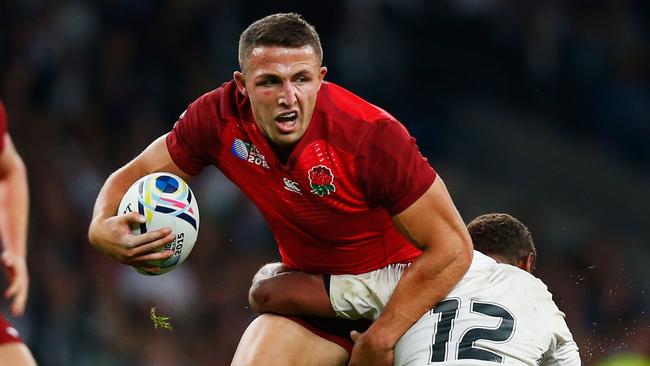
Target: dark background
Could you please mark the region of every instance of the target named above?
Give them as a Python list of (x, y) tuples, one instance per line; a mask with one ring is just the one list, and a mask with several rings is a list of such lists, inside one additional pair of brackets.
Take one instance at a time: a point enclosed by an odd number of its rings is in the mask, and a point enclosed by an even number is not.
[[(608, 358), (632, 352), (650, 357), (648, 238), (650, 195), (650, 3), (644, 1), (368, 0), (317, 2), (224, 1), (202, 0), (152, 1), (13, 0), (0, 4), (0, 96), (6, 103), (14, 142), (28, 165), (31, 193), (29, 260), (32, 284), (27, 314), (21, 319), (10, 319), (22, 333), (41, 365), (227, 365), (252, 315), (245, 300), (250, 278), (261, 264), (279, 258), (265, 224), (251, 203), (213, 168), (191, 183), (200, 203), (202, 227), (195, 249), (182, 267), (161, 277), (146, 277), (103, 256), (88, 244), (86, 234), (94, 199), (107, 176), (172, 127), (178, 115), (197, 97), (230, 79), (237, 67), (237, 36), (252, 21), (278, 11), (300, 11), (321, 33), (328, 80), (338, 83), (392, 113), (407, 126), (434, 167), (444, 179), (465, 221), (485, 212), (507, 212), (521, 219), (532, 230), (539, 251), (538, 274), (548, 285), (571, 328), (587, 365), (596, 365)], [(155, 305), (160, 314), (172, 317), (174, 332), (153, 329), (148, 310)]]

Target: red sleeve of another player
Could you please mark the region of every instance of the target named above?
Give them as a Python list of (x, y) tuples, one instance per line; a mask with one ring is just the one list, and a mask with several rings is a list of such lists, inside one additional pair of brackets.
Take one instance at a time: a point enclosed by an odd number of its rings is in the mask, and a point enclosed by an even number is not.
[(0, 102), (0, 152), (2, 152), (4, 148), (4, 134), (6, 133), (7, 129), (7, 115), (3, 104), (1, 100)]
[(394, 120), (386, 120), (379, 122), (365, 137), (362, 143), (361, 158), (361, 179), (364, 183), (367, 194), (371, 201), (386, 207), (391, 216), (398, 214), (407, 208), (425, 193), (436, 178), (436, 173), (419, 151), (414, 139), (402, 124)]
[(189, 174), (195, 176), (199, 174), (203, 168), (214, 163), (214, 151), (219, 144), (219, 140), (216, 127), (218, 123), (215, 110), (216, 106), (216, 102), (213, 98), (209, 98), (210, 94), (206, 94), (198, 99), (188, 106), (187, 110), (181, 115), (171, 131), (168, 135), (166, 141), (168, 150), (173, 160), (180, 169)]

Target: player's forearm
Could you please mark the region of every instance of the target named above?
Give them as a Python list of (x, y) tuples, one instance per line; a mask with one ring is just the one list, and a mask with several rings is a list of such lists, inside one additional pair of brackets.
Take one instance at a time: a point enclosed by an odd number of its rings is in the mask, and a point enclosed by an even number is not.
[(89, 230), (89, 238), (90, 242), (96, 245), (104, 236), (102, 222), (116, 215), (120, 200), (133, 182), (142, 177), (150, 173), (163, 171), (178, 175), (187, 182), (191, 177), (176, 166), (169, 154), (166, 144), (166, 134), (158, 138), (147, 147), (140, 155), (124, 166), (109, 176), (101, 190), (96, 201), (93, 212), (93, 218)]
[(472, 242), (464, 223), (452, 201), (441, 178), (437, 177), (429, 189), (407, 209), (393, 217), (396, 227), (415, 245), (422, 249), (423, 253), (402, 276), (381, 315), (369, 330), (371, 338), (377, 340), (384, 346), (388, 345), (392, 347), (397, 341), (422, 315), (445, 297), (469, 268), (473, 252)]
[(126, 165), (110, 175), (100, 191), (96, 200), (93, 212), (93, 221), (99, 219), (105, 219), (115, 215), (121, 198), (128, 189), (132, 183), (145, 174), (137, 169), (130, 168)]
[(2, 242), (5, 250), (13, 254), (24, 258), (26, 254), (27, 227), (29, 207), (29, 198), (26, 168), (22, 160), (16, 156), (10, 168), (0, 181), (0, 202), (3, 202), (3, 208), (0, 214), (0, 233), (2, 233)]
[(392, 347), (399, 339), (416, 321), (449, 293), (466, 272), (471, 262), (472, 254), (471, 242), (459, 235), (456, 245), (445, 246), (442, 253), (439, 247), (438, 250), (425, 250), (422, 256), (414, 262), (401, 278), (390, 299), (381, 315), (367, 332), (374, 333), (388, 345)]
[(99, 193), (94, 207), (92, 220), (89, 227), (88, 234), (89, 242), (98, 248), (102, 248), (105, 243), (107, 237), (111, 237), (104, 224), (108, 218), (116, 215), (121, 198), (128, 189), (132, 183), (144, 174), (141, 170), (128, 165), (112, 173), (108, 178)]
[(270, 275), (264, 275), (262, 269), (255, 277), (249, 293), (249, 301), (252, 310), (258, 313), (271, 312), (284, 315), (309, 315), (325, 317), (335, 317), (336, 315), (332, 307), (321, 275), (298, 272), (277, 272)]

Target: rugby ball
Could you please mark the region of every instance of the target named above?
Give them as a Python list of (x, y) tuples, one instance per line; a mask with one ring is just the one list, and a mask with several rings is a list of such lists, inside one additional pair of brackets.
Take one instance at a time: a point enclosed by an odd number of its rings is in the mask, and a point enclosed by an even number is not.
[(185, 260), (191, 251), (197, 239), (199, 226), (199, 211), (195, 196), (186, 182), (174, 174), (163, 172), (157, 172), (145, 176), (137, 180), (125, 193), (118, 208), (118, 214), (124, 214), (132, 212), (137, 212), (146, 217), (146, 223), (138, 224), (132, 227), (132, 233), (136, 235), (167, 227), (171, 229), (176, 238), (170, 243), (166, 244), (162, 250), (173, 250), (173, 255), (167, 259), (147, 262), (153, 266), (159, 266), (161, 271), (157, 273), (137, 269), (141, 273), (147, 275), (157, 275), (169, 272)]

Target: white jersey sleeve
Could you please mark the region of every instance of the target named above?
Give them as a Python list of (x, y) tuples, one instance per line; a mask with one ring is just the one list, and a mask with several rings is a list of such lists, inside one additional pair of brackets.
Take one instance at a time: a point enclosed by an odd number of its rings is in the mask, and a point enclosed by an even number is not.
[(581, 365), (581, 361), (578, 350), (578, 346), (573, 339), (567, 339), (569, 340), (564, 340), (560, 343), (559, 343), (555, 349), (551, 351), (549, 355), (541, 362), (540, 366), (553, 366), (576, 365)]
[(552, 315), (549, 321), (549, 329), (553, 331), (552, 343), (540, 364), (542, 366), (550, 366), (581, 365), (581, 362), (577, 345), (573, 339), (572, 335), (565, 322), (563, 313), (556, 307), (555, 303), (552, 304), (556, 308), (552, 311)]

